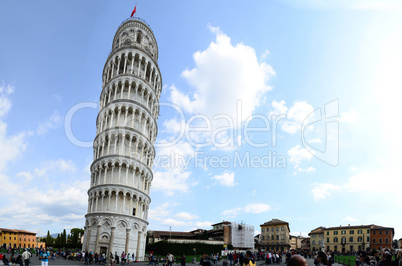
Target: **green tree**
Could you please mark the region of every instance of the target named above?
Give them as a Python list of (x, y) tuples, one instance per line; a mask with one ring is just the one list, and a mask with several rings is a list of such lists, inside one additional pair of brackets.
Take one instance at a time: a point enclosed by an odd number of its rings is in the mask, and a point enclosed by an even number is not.
[(48, 229), (46, 240), (45, 239), (46, 246), (53, 246), (53, 240), (54, 242), (53, 236), (52, 238)]
[(398, 247), (398, 240), (394, 239), (393, 242), (393, 248), (397, 249)]
[(66, 230), (64, 229), (62, 234), (61, 237), (61, 243), (62, 247), (66, 247), (67, 242), (65, 241), (67, 240), (66, 235), (67, 237), (66, 232)]
[(80, 248), (82, 243), (81, 242), (80, 240), (82, 235), (84, 234), (84, 230), (81, 228), (73, 228), (70, 230), (71, 236), (71, 247), (74, 248)]

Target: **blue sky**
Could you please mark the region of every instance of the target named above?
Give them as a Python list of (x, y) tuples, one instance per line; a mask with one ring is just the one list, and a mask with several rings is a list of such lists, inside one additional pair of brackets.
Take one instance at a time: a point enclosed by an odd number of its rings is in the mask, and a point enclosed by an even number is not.
[[(371, 224), (394, 227), (397, 239), (402, 237), (402, 221), (400, 216), (401, 182), (399, 166), (402, 151), (399, 92), (401, 88), (402, 5), (396, 1), (278, 1), (271, 1), (137, 1), (137, 15), (147, 21), (156, 36), (159, 48), (159, 65), (163, 80), (162, 106), (158, 123), (157, 156), (152, 187), (148, 230), (178, 230), (205, 228), (222, 220), (241, 221), (255, 226), (256, 233), (260, 230), (259, 225), (273, 218), (289, 221), (292, 234), (305, 234), (319, 226), (327, 226)], [(0, 3), (0, 89), (0, 183), (3, 189), (0, 197), (1, 227), (31, 230), (43, 234), (49, 229), (53, 234), (72, 227), (83, 227), (93, 151), (91, 147), (96, 131), (97, 107), (101, 90), (102, 72), (115, 32), (122, 21), (128, 18), (134, 6), (134, 1), (9, 1)], [(87, 144), (78, 146), (65, 134), (73, 131), (74, 138)], [(183, 117), (168, 105), (178, 106)]]

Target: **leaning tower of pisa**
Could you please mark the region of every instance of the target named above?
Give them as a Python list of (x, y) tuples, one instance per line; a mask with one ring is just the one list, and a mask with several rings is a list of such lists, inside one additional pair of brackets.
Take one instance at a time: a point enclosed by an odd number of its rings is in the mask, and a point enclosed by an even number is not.
[(97, 133), (93, 144), (94, 152), (94, 158), (91, 168), (91, 183), (88, 192), (88, 208), (86, 216), (84, 240), (82, 249), (89, 252), (107, 254), (116, 252), (120, 255), (123, 251), (135, 255), (135, 259), (140, 260), (144, 258), (148, 211), (151, 200), (149, 194), (153, 176), (151, 167), (155, 156), (154, 144), (157, 133), (157, 120), (159, 112), (159, 98), (161, 93), (162, 83), (161, 75), (158, 65), (158, 48), (156, 40), (150, 26), (144, 21), (139, 18), (131, 18), (124, 21), (118, 28), (113, 40), (111, 51), (105, 63), (102, 75), (102, 91), (100, 97), (100, 108), (96, 123)]

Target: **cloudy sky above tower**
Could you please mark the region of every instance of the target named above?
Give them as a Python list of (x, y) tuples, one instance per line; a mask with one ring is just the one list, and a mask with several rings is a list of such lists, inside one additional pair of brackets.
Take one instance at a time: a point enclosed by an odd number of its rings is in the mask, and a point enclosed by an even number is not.
[[(137, 1), (137, 15), (150, 25), (158, 42), (160, 67), (163, 83), (155, 161), (148, 229), (182, 231), (200, 228), (210, 229), (211, 224), (226, 220), (254, 225), (256, 233), (260, 231), (259, 225), (273, 218), (289, 221), (292, 235), (306, 234), (318, 226), (328, 226), (373, 224), (394, 227), (397, 239), (402, 237), (402, 221), (399, 214), (402, 182), (398, 165), (402, 159), (400, 100), (402, 61), (402, 5), (397, 1), (364, 0), (348, 1), (252, 1), (149, 1)], [(4, 1), (0, 3), (0, 139), (0, 227), (30, 230), (41, 234), (61, 232), (65, 228), (84, 227), (90, 176), (89, 167), (93, 159), (92, 142), (96, 133), (96, 120), (102, 83), (102, 70), (109, 53), (114, 35), (121, 22), (129, 17), (135, 1)]]

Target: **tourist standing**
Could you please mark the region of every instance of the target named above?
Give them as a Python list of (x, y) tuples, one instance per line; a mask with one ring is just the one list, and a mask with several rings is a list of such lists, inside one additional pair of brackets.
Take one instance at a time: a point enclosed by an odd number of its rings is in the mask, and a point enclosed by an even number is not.
[(173, 262), (173, 260), (174, 256), (172, 254), (168, 253), (167, 256), (167, 264), (168, 266), (172, 266)]
[(50, 255), (49, 252), (47, 252), (45, 248), (43, 248), (41, 254), (40, 252), (39, 258), (41, 261), (41, 266), (48, 266), (48, 259)]
[(22, 256), (24, 260), (25, 266), (28, 266), (29, 264), (30, 257), (33, 255), (27, 250), (29, 249), (25, 249), (25, 250), (22, 254)]

